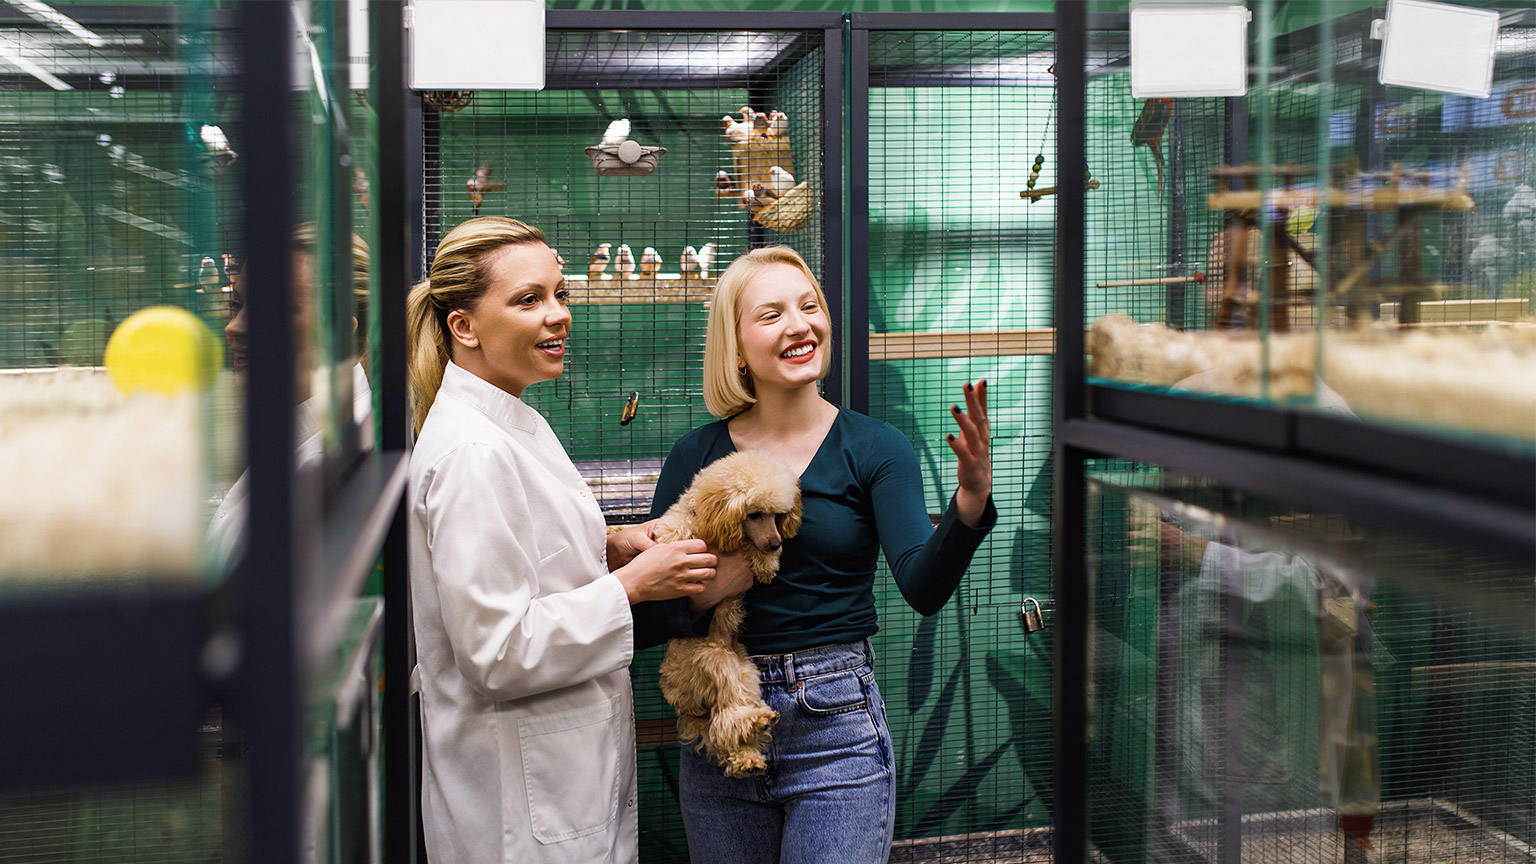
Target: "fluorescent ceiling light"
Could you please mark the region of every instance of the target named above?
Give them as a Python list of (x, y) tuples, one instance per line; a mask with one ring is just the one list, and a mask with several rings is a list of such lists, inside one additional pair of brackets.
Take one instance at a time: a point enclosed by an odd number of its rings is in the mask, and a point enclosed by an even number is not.
[(53, 28), (69, 33), (92, 47), (103, 47), (107, 41), (41, 0), (5, 0), (11, 5), (15, 7), (31, 18)]
[(45, 70), (33, 61), (18, 53), (8, 44), (0, 43), (0, 58), (20, 68), (54, 89), (62, 91), (75, 89), (72, 86)]

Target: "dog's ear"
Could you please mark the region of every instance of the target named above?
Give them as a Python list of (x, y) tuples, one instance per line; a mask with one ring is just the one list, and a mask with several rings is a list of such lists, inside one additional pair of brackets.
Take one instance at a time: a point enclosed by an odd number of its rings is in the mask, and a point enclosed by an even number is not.
[(731, 490), (716, 487), (705, 491), (697, 497), (695, 527), (696, 536), (709, 542), (722, 552), (729, 552), (741, 548), (745, 543), (743, 524), (745, 514), (743, 496)]
[(802, 522), (802, 507), (801, 496), (797, 490), (792, 509), (780, 517), (779, 532), (783, 538), (788, 539), (796, 535)]

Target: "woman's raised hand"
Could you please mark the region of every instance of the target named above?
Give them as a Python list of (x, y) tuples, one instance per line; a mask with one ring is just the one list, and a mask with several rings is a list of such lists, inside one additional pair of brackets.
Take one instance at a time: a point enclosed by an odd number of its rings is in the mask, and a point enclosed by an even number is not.
[(992, 475), (990, 456), (990, 425), (988, 417), (986, 396), (987, 382), (983, 379), (974, 385), (968, 382), (965, 386), (965, 410), (954, 404), (950, 410), (959, 427), (959, 434), (949, 434), (946, 439), (958, 458), (957, 478), (959, 486), (955, 497), (958, 517), (969, 527), (976, 528), (980, 526), (991, 491)]

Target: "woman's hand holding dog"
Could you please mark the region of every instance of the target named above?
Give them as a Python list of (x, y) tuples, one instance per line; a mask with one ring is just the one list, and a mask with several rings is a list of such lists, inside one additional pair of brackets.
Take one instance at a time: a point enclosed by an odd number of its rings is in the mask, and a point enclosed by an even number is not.
[(726, 599), (746, 592), (754, 583), (754, 576), (751, 566), (743, 553), (739, 551), (731, 554), (717, 554), (716, 577), (708, 581), (702, 591), (689, 597), (689, 607), (695, 621), (712, 611), (717, 604)]
[(990, 432), (986, 398), (987, 381), (983, 379), (974, 386), (968, 382), (965, 386), (966, 409), (962, 411), (958, 405), (952, 405), (950, 411), (960, 428), (960, 435), (950, 434), (946, 439), (958, 458), (957, 477), (959, 484), (955, 497), (957, 515), (968, 527), (977, 528), (981, 523), (991, 491), (992, 477), (989, 448)]
[(654, 527), (659, 520), (654, 519), (643, 523), (626, 526), (607, 535), (607, 565), (610, 573), (628, 564), (639, 554), (655, 544), (653, 533)]
[(657, 543), (640, 552), (627, 564), (613, 571), (624, 586), (631, 606), (640, 602), (662, 600), (700, 594), (716, 576), (717, 556), (708, 552), (704, 540), (690, 539), (667, 543)]

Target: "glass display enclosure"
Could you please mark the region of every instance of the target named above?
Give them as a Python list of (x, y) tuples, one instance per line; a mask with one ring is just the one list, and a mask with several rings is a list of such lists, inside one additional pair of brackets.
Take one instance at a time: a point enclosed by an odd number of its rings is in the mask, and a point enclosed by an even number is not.
[(1529, 562), (1393, 531), (1325, 510), (1296, 507), (1155, 469), (1105, 462), (1089, 487), (1089, 557), (1093, 598), (1089, 829), (1095, 846), (1114, 861), (1290, 862), (1294, 861), (1529, 862), (1536, 839), (1536, 583)]
[(1287, 3), (1250, 1), (1247, 96), (1133, 99), (1126, 67), (1090, 74), (1088, 163), (1104, 186), (1087, 194), (1089, 233), (1085, 295), (1092, 383), (1306, 411), (1527, 455), (1536, 449), (1536, 338), (1533, 327), (1532, 213), (1536, 213), (1536, 110), (1532, 110), (1536, 17), (1529, 8), (1502, 9), (1493, 59), (1492, 95), (1483, 98), (1379, 83), (1382, 42), (1371, 30), (1383, 11), (1329, 0)]

